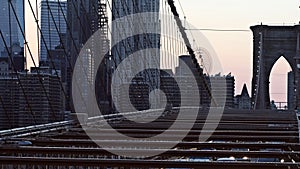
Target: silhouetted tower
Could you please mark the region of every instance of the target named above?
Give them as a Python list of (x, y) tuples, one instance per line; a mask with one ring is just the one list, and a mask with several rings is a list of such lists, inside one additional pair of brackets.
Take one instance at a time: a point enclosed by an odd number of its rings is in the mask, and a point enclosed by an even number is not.
[[(67, 31), (67, 45), (68, 59), (71, 63), (69, 64), (67, 73), (68, 74), (67, 79), (67, 92), (69, 96), (67, 100), (70, 106), (66, 110), (73, 110), (72, 105), (71, 97), (72, 81), (72, 72), (76, 62), (78, 56), (81, 49), (93, 34), (101, 28), (101, 31), (103, 31), (103, 37), (101, 40), (97, 39), (97, 43), (102, 43), (103, 51), (107, 50), (109, 46), (109, 42), (106, 35), (108, 30), (107, 28), (108, 24), (106, 7), (105, 1), (101, 0), (68, 0), (67, 4), (68, 6), (68, 21), (67, 26), (71, 29)], [(94, 77), (93, 71), (94, 65), (94, 61), (92, 57), (90, 58), (86, 58), (86, 63), (85, 65), (88, 71), (87, 72), (89, 77)]]

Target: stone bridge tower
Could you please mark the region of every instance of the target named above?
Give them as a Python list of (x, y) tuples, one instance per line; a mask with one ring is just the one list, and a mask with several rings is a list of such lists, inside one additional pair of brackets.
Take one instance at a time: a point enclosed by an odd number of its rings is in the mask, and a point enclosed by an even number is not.
[(300, 106), (300, 83), (299, 85), (300, 76), (300, 25), (290, 26), (276, 26), (258, 25), (256, 26), (252, 26), (251, 29), (254, 37), (253, 64), (252, 92), (252, 107), (255, 109), (270, 109), (270, 97), (269, 86), (270, 74), (272, 69), (274, 65), (280, 57), (284, 57), (287, 61), (292, 69), (295, 76), (294, 83), (294, 90), (295, 90), (293, 98), (294, 98), (295, 108)]

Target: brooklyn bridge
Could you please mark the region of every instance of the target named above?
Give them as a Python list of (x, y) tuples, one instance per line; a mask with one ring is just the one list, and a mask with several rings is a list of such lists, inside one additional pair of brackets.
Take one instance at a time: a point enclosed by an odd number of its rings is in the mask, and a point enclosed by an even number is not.
[[(253, 32), (253, 69), (251, 99), (239, 101), (247, 104), (244, 109), (237, 109), (234, 105), (232, 82), (232, 75), (211, 75), (222, 71), (218, 59), (214, 57), (212, 46), (201, 34), (197, 34), (186, 20), (180, 1), (166, 0), (141, 1), (127, 0), (71, 0), (65, 1), (42, 0), (40, 14), (30, 0), (4, 0), (0, 3), (3, 9), (0, 13), (3, 17), (0, 21), (0, 46), (1, 50), (0, 65), (0, 167), (4, 169), (17, 168), (97, 168), (102, 169), (121, 168), (197, 168), (212, 169), (216, 168), (245, 169), (259, 168), (268, 169), (300, 169), (300, 114), (298, 110), (300, 105), (300, 25), (288, 26), (277, 26), (259, 25), (253, 26), (248, 30)], [(272, 109), (269, 86), (270, 73), (275, 63), (282, 56), (287, 60), (292, 69), (293, 79), (289, 109)], [(27, 10), (35, 18), (39, 42), (38, 49), (39, 56), (38, 63), (28, 42), (27, 34), (34, 30), (25, 30), (24, 7), (25, 2), (29, 6)], [(28, 62), (32, 62), (33, 67), (27, 68)]]

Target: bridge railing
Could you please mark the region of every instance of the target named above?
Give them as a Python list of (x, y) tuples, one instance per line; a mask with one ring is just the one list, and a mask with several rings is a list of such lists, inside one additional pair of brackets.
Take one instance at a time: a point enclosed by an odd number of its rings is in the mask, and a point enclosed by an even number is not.
[[(15, 138), (22, 137), (44, 133), (46, 133), (52, 131), (56, 131), (64, 129), (77, 122), (74, 120), (70, 120), (68, 121), (64, 121), (45, 124), (36, 125), (30, 126), (11, 129), (5, 130), (0, 131), (0, 141), (2, 141), (9, 138)], [(104, 119), (112, 121), (116, 121), (120, 120), (126, 116), (140, 116), (156, 114), (161, 114), (160, 112), (164, 111), (164, 109), (153, 109), (149, 110), (132, 112), (120, 113), (104, 115), (92, 117), (87, 118), (87, 123), (91, 124), (97, 122)]]
[(5, 130), (0, 131), (0, 141), (3, 140), (4, 140), (7, 138), (22, 137), (37, 134), (39, 134), (51, 131), (58, 130), (65, 128), (73, 123), (73, 121), (63, 121), (59, 122), (56, 122), (47, 124), (43, 124), (30, 126), (17, 128)]
[[(24, 137), (29, 136), (36, 135), (53, 131), (57, 131), (65, 129), (72, 126), (74, 124), (79, 123), (75, 119), (74, 120), (64, 121), (51, 123), (47, 124), (43, 124), (30, 126), (11, 129), (5, 130), (0, 131), (0, 141), (5, 141), (6, 139)], [(93, 117), (88, 117), (86, 121), (86, 125), (92, 125), (92, 124), (101, 122), (102, 120), (113, 121), (120, 121), (125, 117), (130, 117), (143, 118), (149, 116), (166, 115), (169, 113), (175, 112), (180, 110), (181, 109), (198, 109), (201, 107), (171, 107), (173, 108), (165, 109), (152, 109), (148, 110), (131, 112), (119, 113), (115, 113), (104, 115), (97, 116)]]

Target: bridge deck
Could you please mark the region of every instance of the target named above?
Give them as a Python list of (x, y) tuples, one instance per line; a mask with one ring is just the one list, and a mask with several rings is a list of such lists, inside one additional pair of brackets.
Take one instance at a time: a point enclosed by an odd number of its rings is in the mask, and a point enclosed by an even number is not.
[[(123, 151), (125, 153), (134, 153), (140, 151), (146, 151), (150, 153), (154, 153), (162, 151), (164, 146), (170, 144), (174, 135), (184, 132), (184, 127), (172, 130), (164, 139), (164, 141), (146, 141), (142, 139), (139, 141), (121, 140), (112, 135), (110, 129), (104, 131), (97, 141), (99, 143), (108, 143), (112, 142), (128, 147), (100, 147), (86, 135), (83, 129), (78, 125), (46, 133), (24, 137), (12, 138), (8, 140), (0, 146), (0, 163), (4, 166), (30, 166), (29, 168), (37, 166), (58, 167), (66, 168), (72, 166), (87, 168), (106, 168), (110, 167), (125, 168), (212, 168), (250, 169), (255, 168), (300, 168), (300, 151), (298, 121), (294, 112), (258, 111), (248, 111), (226, 110), (217, 129), (207, 141), (202, 143), (198, 142), (199, 136), (208, 112), (201, 112), (192, 130), (184, 140), (171, 149), (167, 150), (163, 153), (154, 157), (142, 159), (136, 159), (124, 158), (111, 154), (109, 150)], [(168, 114), (165, 118), (156, 122), (152, 125), (146, 126), (136, 126), (128, 122), (115, 122), (111, 124), (117, 129), (126, 135), (138, 137), (146, 137), (161, 133), (170, 122), (177, 116), (175, 112)], [(30, 141), (33, 145), (21, 146), (7, 143), (16, 143), (20, 141)], [(132, 146), (140, 147), (150, 144), (157, 149), (137, 149)], [(235, 161), (218, 161), (218, 159), (226, 157), (235, 157)], [(210, 131), (202, 131), (202, 134), (210, 134)], [(181, 121), (187, 123), (192, 122), (188, 119)], [(209, 158), (210, 161), (200, 161), (205, 158)], [(267, 162), (263, 160), (275, 160), (272, 162)], [(96, 136), (98, 131), (94, 129)], [(242, 158), (247, 157), (247, 160)]]

